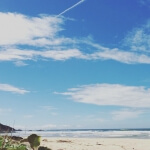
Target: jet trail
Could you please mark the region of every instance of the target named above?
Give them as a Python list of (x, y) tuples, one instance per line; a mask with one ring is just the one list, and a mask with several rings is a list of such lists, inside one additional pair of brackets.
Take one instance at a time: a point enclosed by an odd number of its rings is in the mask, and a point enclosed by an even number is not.
[(70, 10), (74, 8), (84, 2), (86, 0), (82, 0), (72, 6), (65, 10), (56, 16), (58, 17)]

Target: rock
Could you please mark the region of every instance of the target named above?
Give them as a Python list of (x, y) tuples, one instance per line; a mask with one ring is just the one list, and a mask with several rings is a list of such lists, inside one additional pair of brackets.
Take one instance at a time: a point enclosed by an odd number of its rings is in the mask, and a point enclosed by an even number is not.
[(41, 141), (48, 142), (48, 140), (46, 139), (44, 139)]
[(12, 141), (13, 140), (18, 141), (20, 141), (24, 139), (21, 137), (15, 136), (11, 136)]
[(41, 146), (37, 149), (40, 150), (52, 150), (52, 149), (42, 146)]
[(5, 133), (6, 132), (7, 133), (16, 131), (15, 130), (15, 129), (11, 127), (1, 124), (0, 125), (0, 133)]

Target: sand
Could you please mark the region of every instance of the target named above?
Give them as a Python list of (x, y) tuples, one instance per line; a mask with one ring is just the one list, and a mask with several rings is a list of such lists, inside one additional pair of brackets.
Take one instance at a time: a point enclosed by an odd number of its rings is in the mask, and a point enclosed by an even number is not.
[(113, 138), (109, 139), (105, 138), (68, 138), (42, 138), (42, 140), (41, 145), (44, 146), (51, 148), (53, 150), (150, 150), (150, 139), (125, 139), (117, 138), (119, 139)]

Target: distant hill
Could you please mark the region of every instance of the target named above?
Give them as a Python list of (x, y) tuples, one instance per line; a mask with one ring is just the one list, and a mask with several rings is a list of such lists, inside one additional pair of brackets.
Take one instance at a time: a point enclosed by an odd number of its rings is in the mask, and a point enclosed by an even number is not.
[(1, 134), (3, 132), (10, 132), (15, 131), (15, 129), (11, 127), (4, 125), (0, 123), (0, 130)]

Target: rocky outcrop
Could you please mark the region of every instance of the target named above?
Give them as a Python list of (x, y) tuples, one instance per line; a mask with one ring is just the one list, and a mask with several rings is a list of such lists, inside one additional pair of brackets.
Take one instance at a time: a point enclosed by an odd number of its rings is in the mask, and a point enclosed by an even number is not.
[(14, 128), (1, 124), (0, 125), (0, 131), (1, 133), (8, 132), (14, 132), (16, 130)]

